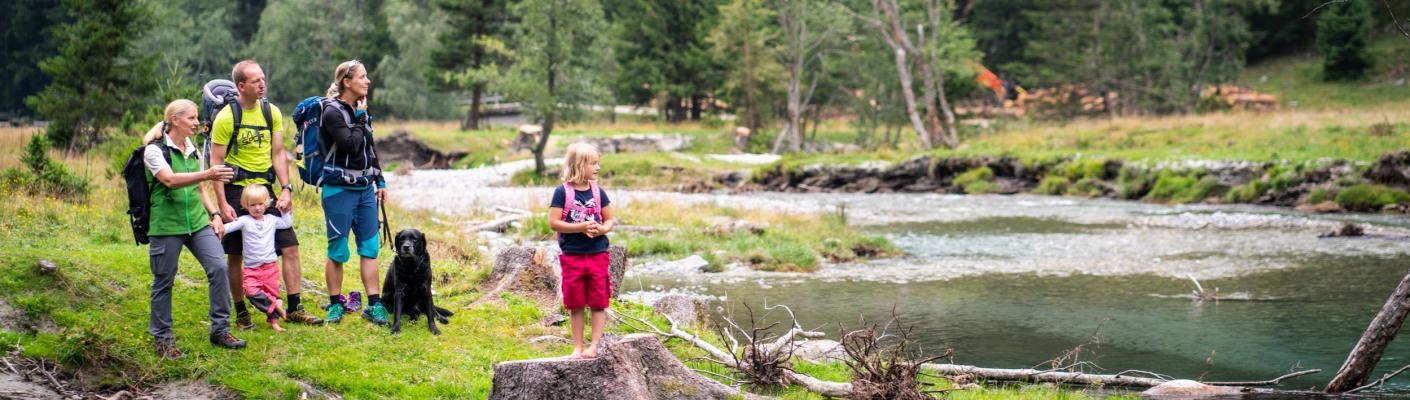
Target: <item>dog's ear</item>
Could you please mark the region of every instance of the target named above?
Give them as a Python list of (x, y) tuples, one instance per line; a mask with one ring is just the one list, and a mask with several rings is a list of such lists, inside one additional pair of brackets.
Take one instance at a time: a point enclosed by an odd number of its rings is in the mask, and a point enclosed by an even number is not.
[(418, 254), (424, 258), (428, 258), (428, 244), (426, 238), (424, 234), (418, 230), (412, 230), (412, 234), (415, 238), (417, 245), (416, 247)]

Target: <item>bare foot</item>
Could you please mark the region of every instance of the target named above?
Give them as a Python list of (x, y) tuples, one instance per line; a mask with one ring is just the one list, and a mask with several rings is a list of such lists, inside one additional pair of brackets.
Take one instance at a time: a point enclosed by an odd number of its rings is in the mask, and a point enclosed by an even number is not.
[(573, 352), (565, 358), (570, 360), (574, 360), (582, 358), (583, 351), (582, 348), (574, 348)]
[(597, 349), (594, 345), (594, 347), (590, 347), (583, 351), (580, 358), (585, 359), (592, 359), (598, 357)]
[(270, 320), (270, 323), (273, 330), (277, 332), (283, 332), (287, 330), (281, 326), (278, 321), (279, 320)]

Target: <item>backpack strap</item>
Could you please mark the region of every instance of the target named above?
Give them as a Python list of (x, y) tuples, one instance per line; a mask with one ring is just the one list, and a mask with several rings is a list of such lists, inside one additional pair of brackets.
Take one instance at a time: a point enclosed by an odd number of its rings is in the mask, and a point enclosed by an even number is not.
[[(257, 130), (267, 130), (272, 132), (272, 114), (270, 102), (262, 98), (259, 100), (261, 109), (265, 122), (265, 126), (248, 126), (241, 123), (243, 111), (240, 106), (238, 100), (230, 103), (232, 114), (232, 138), (227, 148), (227, 157), (232, 153), (238, 155), (238, 142), (239, 130), (242, 128), (252, 128)], [(256, 140), (261, 140), (262, 138), (257, 131)]]
[(604, 222), (604, 215), (602, 211), (604, 207), (601, 202), (601, 191), (599, 186), (594, 183), (590, 182), (590, 188), (592, 195), (594, 204), (596, 208), (597, 219), (599, 223)]

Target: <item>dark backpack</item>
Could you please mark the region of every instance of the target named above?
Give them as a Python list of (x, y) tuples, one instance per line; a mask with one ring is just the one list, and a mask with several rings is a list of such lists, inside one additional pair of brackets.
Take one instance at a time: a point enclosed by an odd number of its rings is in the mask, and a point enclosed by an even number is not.
[(321, 121), (323, 110), (331, 106), (338, 111), (348, 126), (354, 125), (353, 117), (344, 109), (332, 103), (335, 99), (318, 96), (313, 96), (303, 100), (294, 108), (293, 121), (298, 130), (294, 152), (295, 163), (301, 179), (308, 184), (320, 187), (327, 183), (352, 186), (363, 186), (372, 184), (380, 174), (379, 170), (373, 168), (361, 171), (351, 171), (334, 163), (335, 146), (326, 139), (322, 138)]
[[(154, 178), (148, 179), (149, 173), (143, 160), (147, 145), (140, 145), (133, 150), (122, 171), (122, 175), (126, 185), (129, 203), (129, 208), (127, 212), (135, 240), (138, 245), (149, 244), (148, 231), (150, 227), (151, 207), (151, 195), (156, 185), (161, 184)], [(161, 149), (164, 159), (170, 164), (171, 160), (170, 149), (164, 144), (165, 134), (154, 143)]]
[[(202, 95), (201, 117), (205, 139), (202, 146), (202, 152), (209, 159), (212, 140), (213, 125), (215, 117), (219, 111), (227, 106), (231, 108), (233, 124), (231, 141), (227, 146), (225, 157), (238, 153), (238, 132), (243, 128), (272, 131), (272, 113), (269, 102), (265, 99), (260, 99), (260, 105), (265, 121), (265, 126), (246, 125), (241, 122), (243, 113), (238, 100), (239, 94), (235, 84), (228, 80), (216, 79), (208, 82), (203, 86)], [(236, 177), (231, 181), (237, 181), (252, 177), (263, 177), (272, 182), (274, 178), (272, 170), (263, 172), (246, 171), (227, 163), (227, 165), (236, 170)]]

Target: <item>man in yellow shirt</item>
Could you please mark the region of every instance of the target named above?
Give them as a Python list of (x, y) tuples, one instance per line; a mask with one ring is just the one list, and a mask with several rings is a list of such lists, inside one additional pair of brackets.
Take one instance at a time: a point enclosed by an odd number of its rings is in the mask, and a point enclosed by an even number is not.
[[(248, 213), (239, 203), (241, 193), (247, 185), (264, 185), (276, 200), (275, 207), (267, 212), (276, 218), (291, 211), (292, 187), (289, 180), (288, 161), (284, 154), (282, 134), (283, 116), (279, 109), (264, 99), (267, 89), (265, 76), (259, 65), (253, 60), (245, 60), (236, 64), (231, 74), (239, 94), (238, 104), (232, 103), (216, 114), (211, 129), (211, 165), (225, 164), (235, 170), (235, 177), (227, 184), (214, 186), (223, 219), (228, 223)], [(300, 297), (302, 280), (297, 238), (293, 229), (278, 229), (275, 234), (276, 249), (282, 260), (282, 274), (288, 296), (287, 309), (288, 321), (307, 324), (321, 324), (322, 320), (304, 310)], [(232, 282), (243, 282), (242, 257), (242, 240), (240, 232), (225, 235), (223, 245), (227, 258), (229, 277)], [(236, 310), (236, 324), (242, 329), (252, 329), (254, 324), (247, 310), (243, 288), (238, 285), (229, 285)], [(276, 180), (280, 186), (278, 190), (270, 187)]]

